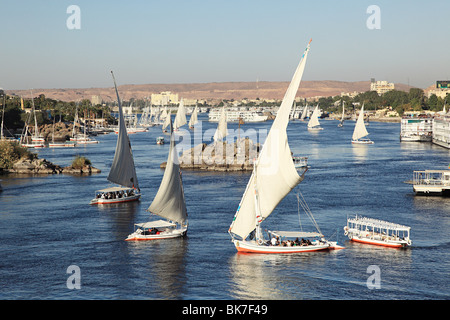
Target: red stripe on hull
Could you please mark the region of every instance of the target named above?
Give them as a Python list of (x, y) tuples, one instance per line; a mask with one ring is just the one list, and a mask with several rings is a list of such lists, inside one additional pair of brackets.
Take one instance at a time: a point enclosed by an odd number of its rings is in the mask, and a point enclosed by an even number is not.
[(352, 241), (367, 244), (382, 246), (386, 247), (399, 248), (404, 247), (400, 244), (382, 243), (374, 242), (373, 242), (366, 240), (356, 239), (354, 238), (350, 240)]

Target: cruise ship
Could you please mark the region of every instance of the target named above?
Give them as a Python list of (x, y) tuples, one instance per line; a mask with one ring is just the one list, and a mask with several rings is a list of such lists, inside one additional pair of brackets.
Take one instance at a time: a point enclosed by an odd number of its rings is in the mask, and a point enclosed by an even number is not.
[(434, 117), (433, 127), (432, 140), (433, 143), (441, 146), (446, 148), (450, 148), (450, 114), (445, 113), (441, 112), (437, 112)]
[(433, 117), (429, 115), (420, 115), (415, 117), (413, 116), (404, 116), (401, 120), (401, 124), (400, 141), (405, 142), (432, 142), (433, 126)]
[[(254, 111), (242, 110), (228, 109), (226, 110), (227, 118), (227, 122), (238, 122), (240, 117), (244, 122), (262, 122), (267, 120), (268, 116), (263, 114), (262, 112)], [(215, 108), (210, 110), (209, 115), (209, 122), (218, 122), (220, 118), (221, 108)]]

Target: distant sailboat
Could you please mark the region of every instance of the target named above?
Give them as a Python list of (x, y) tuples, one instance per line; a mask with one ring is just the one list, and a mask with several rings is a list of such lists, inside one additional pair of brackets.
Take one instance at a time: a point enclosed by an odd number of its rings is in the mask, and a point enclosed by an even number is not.
[(318, 105), (316, 105), (316, 107), (314, 110), (313, 114), (312, 114), (308, 123), (308, 130), (313, 131), (323, 130), (323, 129), (320, 125), (318, 118), (319, 118), (319, 112)]
[(199, 123), (198, 122), (198, 106), (196, 105), (193, 112), (192, 113), (189, 123), (189, 128), (192, 129), (194, 128), (195, 124)]
[(105, 204), (135, 201), (139, 199), (141, 195), (140, 191), (133, 158), (130, 141), (128, 136), (120, 99), (115, 79), (112, 70), (111, 72), (115, 87), (118, 102), (119, 116), (119, 131), (117, 137), (117, 141), (114, 159), (107, 180), (117, 184), (121, 187), (114, 187), (96, 191), (96, 197), (89, 204)]
[(261, 228), (261, 224), (285, 197), (293, 189), (302, 181), (307, 170), (306, 166), (300, 176), (293, 161), (288, 142), (286, 129), (289, 122), (289, 114), (304, 71), (306, 60), (310, 45), (308, 44), (284, 97), (281, 105), (257, 160), (255, 161), (253, 171), (239, 205), (228, 232), (232, 236), (232, 241), (239, 252), (254, 253), (295, 253), (331, 249), (337, 244), (326, 241), (319, 232), (269, 231), (267, 233), (281, 237), (318, 237), (320, 240), (315, 240), (306, 245), (283, 246), (276, 242), (272, 244), (264, 239)]
[(173, 131), (178, 131), (179, 128), (187, 123), (186, 115), (186, 111), (184, 106), (183, 99), (181, 99), (178, 109), (173, 126)]
[(366, 129), (364, 122), (364, 105), (363, 105), (360, 112), (356, 123), (355, 126), (352, 138), (352, 144), (373, 144), (374, 142), (369, 139), (361, 139), (364, 137), (368, 135), (369, 134)]
[(187, 212), (182, 182), (180, 167), (177, 152), (175, 146), (175, 140), (172, 128), (172, 124), (170, 120), (170, 130), (171, 136), (169, 153), (166, 168), (158, 191), (153, 201), (147, 211), (148, 211), (167, 220), (160, 220), (143, 223), (135, 224), (136, 230), (125, 239), (126, 241), (135, 240), (154, 240), (181, 237), (186, 235), (188, 227)]
[(302, 111), (301, 118), (300, 116), (300, 121), (305, 121), (306, 116), (307, 112), (307, 106), (306, 104)]
[(227, 123), (227, 115), (225, 109), (225, 105), (222, 109), (217, 128), (213, 137), (213, 138), (215, 142), (222, 141), (223, 141), (228, 134)]

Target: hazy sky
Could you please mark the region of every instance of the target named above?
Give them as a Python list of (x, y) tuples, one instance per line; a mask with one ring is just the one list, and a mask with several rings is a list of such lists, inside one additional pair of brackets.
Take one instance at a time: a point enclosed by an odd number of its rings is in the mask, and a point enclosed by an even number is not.
[[(109, 71), (114, 70), (118, 84), (177, 83), (237, 81), (289, 81), (309, 38), (313, 39), (303, 80), (324, 80), (365, 81), (371, 78), (403, 83), (425, 88), (439, 80), (447, 80), (450, 76), (450, 0), (402, 0), (340, 0), (305, 1), (297, 0), (224, 0), (220, 1), (212, 0), (90, 0), (0, 0), (0, 87), (10, 89), (112, 87), (112, 82)], [(66, 11), (71, 4), (80, 7), (80, 29), (69, 30), (66, 22), (72, 14)], [(379, 22), (380, 29), (368, 29), (366, 22), (374, 14), (365, 12), (371, 4), (380, 7), (380, 19), (370, 21)]]

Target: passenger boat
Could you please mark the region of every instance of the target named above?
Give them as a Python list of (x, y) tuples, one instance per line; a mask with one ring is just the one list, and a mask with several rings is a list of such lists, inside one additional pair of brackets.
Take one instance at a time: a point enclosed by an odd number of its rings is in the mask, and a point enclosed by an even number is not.
[[(90, 204), (94, 205), (99, 204), (105, 204), (134, 201), (139, 200), (140, 196), (141, 196), (137, 177), (130, 142), (127, 132), (122, 109), (121, 102), (117, 88), (116, 82), (113, 73), (111, 72), (115, 87), (118, 102), (119, 116), (119, 132), (117, 139), (115, 154), (107, 180), (108, 180), (121, 186), (115, 189), (109, 188), (98, 190), (97, 189), (95, 198), (90, 201)], [(108, 195), (110, 191), (114, 194), (111, 196), (115, 199), (106, 199), (100, 195)], [(120, 196), (116, 193), (118, 192)]]
[(170, 120), (170, 129), (171, 135), (169, 153), (166, 168), (158, 191), (153, 201), (147, 210), (151, 213), (159, 216), (167, 220), (150, 221), (145, 223), (135, 224), (135, 231), (126, 238), (125, 241), (138, 240), (152, 240), (182, 237), (186, 235), (188, 227), (187, 212), (182, 181), (179, 161), (175, 146), (175, 142), (172, 125)]
[(422, 171), (414, 171), (413, 175), (413, 179), (412, 183), (414, 192), (418, 195), (450, 195), (450, 170), (424, 170)]
[[(232, 222), (228, 231), (238, 252), (251, 253), (266, 253), (271, 254), (296, 253), (334, 249), (338, 248), (337, 243), (328, 242), (323, 236), (320, 231), (308, 233), (293, 231), (268, 231), (272, 239), (266, 240), (262, 233), (261, 224), (274, 210), (277, 206), (303, 179), (308, 168), (302, 168), (300, 174), (294, 164), (291, 151), (288, 142), (286, 129), (289, 122), (289, 117), (295, 96), (299, 87), (305, 66), (310, 44), (309, 42), (284, 97), (278, 112), (260, 153), (254, 164), (254, 168)], [(275, 239), (278, 237), (294, 238), (314, 237), (318, 239), (306, 243), (306, 245), (295, 245), (295, 241), (291, 242), (284, 242), (287, 246), (281, 245), (280, 239)]]
[(347, 218), (347, 224), (344, 228), (344, 234), (352, 241), (368, 244), (397, 248), (407, 247), (411, 245), (410, 232), (410, 227), (380, 220), (356, 215), (354, 218)]
[(373, 144), (374, 142), (367, 138), (363, 139), (363, 138), (369, 134), (364, 123), (364, 104), (363, 104), (356, 123), (352, 137), (352, 139), (351, 143), (354, 144)]
[(109, 204), (126, 202), (139, 200), (140, 196), (140, 193), (136, 192), (135, 188), (131, 188), (118, 186), (119, 187), (113, 187), (95, 191), (95, 198), (91, 200), (90, 204)]

